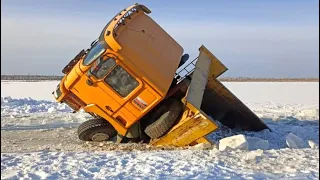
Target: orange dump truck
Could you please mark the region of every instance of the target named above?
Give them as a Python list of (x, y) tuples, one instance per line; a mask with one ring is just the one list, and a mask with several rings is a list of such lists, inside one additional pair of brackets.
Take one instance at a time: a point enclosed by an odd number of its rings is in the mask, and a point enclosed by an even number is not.
[(139, 4), (135, 4), (119, 12), (105, 27), (98, 38), (91, 45), (89, 49), (81, 51), (62, 71), (65, 75), (53, 93), (58, 102), (67, 104), (76, 112), (82, 109), (94, 118), (85, 122), (78, 127), (78, 138), (85, 141), (104, 141), (112, 138), (119, 142), (134, 142), (141, 141), (155, 145), (168, 145), (181, 146), (194, 145), (198, 143), (212, 143), (205, 136), (218, 128), (216, 122), (218, 121), (232, 128), (237, 127), (247, 130), (259, 131), (268, 127), (259, 118), (226, 88), (216, 78), (228, 69), (204, 46), (199, 47), (199, 56), (192, 60), (188, 60), (189, 56), (177, 42), (148, 15), (151, 11), (146, 6)]

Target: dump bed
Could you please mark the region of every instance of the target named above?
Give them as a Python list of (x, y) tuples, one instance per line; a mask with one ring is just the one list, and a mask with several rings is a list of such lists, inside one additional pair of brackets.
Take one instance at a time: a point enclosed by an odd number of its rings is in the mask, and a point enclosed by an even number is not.
[(222, 83), (215, 79), (209, 79), (203, 96), (203, 100), (201, 105), (201, 109), (216, 120), (220, 121), (223, 124), (230, 128), (234, 128), (238, 127), (243, 130), (254, 131), (259, 131), (268, 128), (263, 121), (262, 121), (242, 102), (223, 85)]
[[(190, 90), (196, 91), (193, 96), (188, 97), (190, 101), (204, 112), (215, 120), (219, 121), (223, 124), (231, 128), (239, 127), (243, 130), (254, 131), (259, 131), (268, 128), (264, 122), (255, 114), (241, 101), (229, 90), (217, 79), (223, 73), (228, 70), (208, 49), (201, 45), (199, 56), (190, 63), (179, 72), (176, 74), (178, 75), (185, 72), (185, 75), (181, 77), (180, 81), (188, 75), (192, 77), (192, 82), (190, 86)], [(203, 72), (205, 69), (198, 71), (195, 70), (197, 63), (199, 68), (208, 66), (207, 72)], [(198, 59), (202, 59), (200, 63), (203, 65), (198, 64)], [(194, 68), (190, 68), (190, 66), (194, 66)], [(207, 74), (207, 76), (203, 76), (203, 74)], [(203, 87), (202, 89), (198, 87)], [(207, 59), (206, 61), (203, 59)]]
[(168, 145), (181, 146), (194, 145), (200, 143), (211, 143), (210, 139), (207, 139), (205, 136), (216, 130), (218, 126), (215, 121), (219, 121), (231, 128), (239, 127), (244, 130), (257, 131), (268, 128), (254, 113), (233, 94), (219, 81), (216, 78), (226, 71), (227, 69), (205, 46), (201, 46), (199, 56), (180, 71), (177, 75), (183, 71), (187, 72), (184, 76), (180, 77), (178, 81), (182, 84), (185, 80), (189, 82), (189, 86), (185, 96), (182, 101), (185, 105), (185, 110), (182, 116), (176, 125), (167, 133), (163, 137), (151, 141), (151, 144), (156, 145)]

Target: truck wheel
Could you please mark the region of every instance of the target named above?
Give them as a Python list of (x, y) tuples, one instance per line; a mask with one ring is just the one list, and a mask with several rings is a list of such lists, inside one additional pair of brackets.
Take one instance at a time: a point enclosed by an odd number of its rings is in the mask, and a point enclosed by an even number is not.
[(101, 141), (105, 141), (115, 136), (116, 136), (117, 132), (110, 123), (103, 119), (91, 119), (79, 125), (77, 133), (80, 140), (87, 141), (94, 141), (98, 142)]
[(153, 122), (153, 123), (147, 126), (144, 131), (149, 137), (153, 139), (158, 138), (164, 135), (173, 125), (179, 117), (181, 113), (183, 108), (183, 104), (179, 101), (174, 99), (169, 99), (161, 105), (160, 106), (151, 117), (151, 122)]

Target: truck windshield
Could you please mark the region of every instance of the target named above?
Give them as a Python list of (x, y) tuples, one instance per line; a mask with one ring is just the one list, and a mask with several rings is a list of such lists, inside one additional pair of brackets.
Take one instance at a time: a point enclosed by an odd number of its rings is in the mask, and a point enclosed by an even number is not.
[(83, 65), (89, 65), (101, 55), (106, 51), (106, 48), (105, 43), (101, 42), (103, 41), (98, 41), (90, 50), (86, 56), (83, 62)]

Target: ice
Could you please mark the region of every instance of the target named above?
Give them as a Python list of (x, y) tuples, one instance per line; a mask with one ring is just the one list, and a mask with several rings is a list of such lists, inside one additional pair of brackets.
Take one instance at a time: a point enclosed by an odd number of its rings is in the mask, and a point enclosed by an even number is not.
[(255, 150), (259, 149), (261, 150), (265, 150), (269, 149), (269, 144), (268, 140), (264, 140), (260, 138), (254, 137), (248, 137), (246, 138), (248, 142), (248, 149), (251, 150)]
[(223, 151), (228, 147), (234, 150), (239, 149), (244, 150), (248, 150), (248, 144), (247, 140), (245, 136), (241, 134), (233, 136), (224, 138), (219, 141), (219, 150), (222, 151)]
[(56, 108), (55, 107), (51, 107), (49, 108), (48, 109), (48, 113), (52, 113), (56, 111)]
[(292, 133), (289, 133), (286, 137), (286, 142), (288, 146), (288, 147), (293, 148), (305, 148), (306, 146), (303, 140), (296, 135)]
[(308, 140), (308, 144), (310, 148), (315, 149), (319, 148), (319, 145), (313, 141), (312, 140)]

